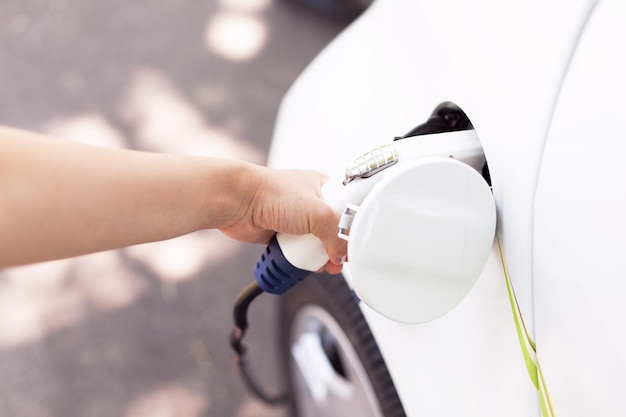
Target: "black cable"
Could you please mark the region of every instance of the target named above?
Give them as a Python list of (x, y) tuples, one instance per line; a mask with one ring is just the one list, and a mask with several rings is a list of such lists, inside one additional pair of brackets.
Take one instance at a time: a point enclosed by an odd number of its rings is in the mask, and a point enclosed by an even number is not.
[(286, 393), (278, 394), (269, 394), (263, 388), (254, 378), (250, 370), (249, 364), (246, 357), (247, 351), (247, 347), (241, 343), (248, 327), (248, 322), (247, 318), (249, 306), (255, 298), (264, 292), (259, 286), (257, 282), (253, 282), (244, 289), (239, 295), (236, 300), (233, 312), (235, 325), (235, 328), (231, 334), (230, 343), (235, 353), (235, 362), (245, 383), (250, 391), (265, 403), (274, 405), (284, 403), (288, 398)]

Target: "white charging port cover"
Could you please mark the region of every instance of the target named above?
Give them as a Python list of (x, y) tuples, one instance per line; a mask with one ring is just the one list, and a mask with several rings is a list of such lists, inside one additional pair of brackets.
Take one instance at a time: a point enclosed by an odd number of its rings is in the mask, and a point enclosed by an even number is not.
[(493, 243), (496, 221), (496, 210), (490, 187), (478, 172), (469, 166), (452, 158), (423, 158), (401, 164), (388, 172), (363, 201), (352, 224), (348, 247), (348, 257), (354, 289), (362, 301), (387, 318), (404, 323), (422, 323), (436, 319), (450, 311), (468, 294), (482, 271)]

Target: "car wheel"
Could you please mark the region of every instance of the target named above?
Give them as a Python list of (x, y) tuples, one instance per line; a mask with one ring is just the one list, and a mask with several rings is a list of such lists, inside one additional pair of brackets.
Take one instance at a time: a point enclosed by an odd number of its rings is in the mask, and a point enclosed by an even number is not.
[(303, 281), (280, 298), (281, 338), (284, 357), (288, 358), (286, 367), (293, 417), (333, 417), (355, 415), (362, 417), (401, 417), (405, 415), (399, 398), (380, 352), (358, 305), (343, 278), (326, 274), (320, 274)]

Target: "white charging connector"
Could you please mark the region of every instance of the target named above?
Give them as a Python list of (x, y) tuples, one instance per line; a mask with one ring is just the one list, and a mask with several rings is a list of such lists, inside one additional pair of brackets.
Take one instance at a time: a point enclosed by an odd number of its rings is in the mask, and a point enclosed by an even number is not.
[[(400, 322), (418, 323), (435, 319), (451, 309), (466, 295), (476, 280), (487, 258), (495, 232), (495, 207), (489, 186), (479, 173), (485, 165), (485, 157), (479, 140), (473, 129), (408, 138), (381, 146), (365, 153), (348, 163), (346, 168), (331, 176), (321, 189), (323, 198), (341, 217), (338, 236), (348, 241), (348, 256), (355, 293), (367, 304), (384, 316)], [(279, 233), (262, 254), (255, 268), (255, 277), (263, 291), (281, 294), (329, 262), (324, 245), (313, 235), (291, 235)]]

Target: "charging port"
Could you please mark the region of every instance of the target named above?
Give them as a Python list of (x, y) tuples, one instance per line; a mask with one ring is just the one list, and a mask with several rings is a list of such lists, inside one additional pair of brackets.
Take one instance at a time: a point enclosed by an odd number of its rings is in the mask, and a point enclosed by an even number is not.
[[(457, 131), (470, 130), (474, 128), (469, 118), (463, 110), (457, 105), (449, 100), (438, 105), (433, 111), (427, 121), (419, 125), (404, 135), (395, 138), (394, 141), (400, 140), (412, 137), (430, 134), (443, 133)], [(488, 164), (484, 164), (481, 174), (490, 186), (492, 185)]]

